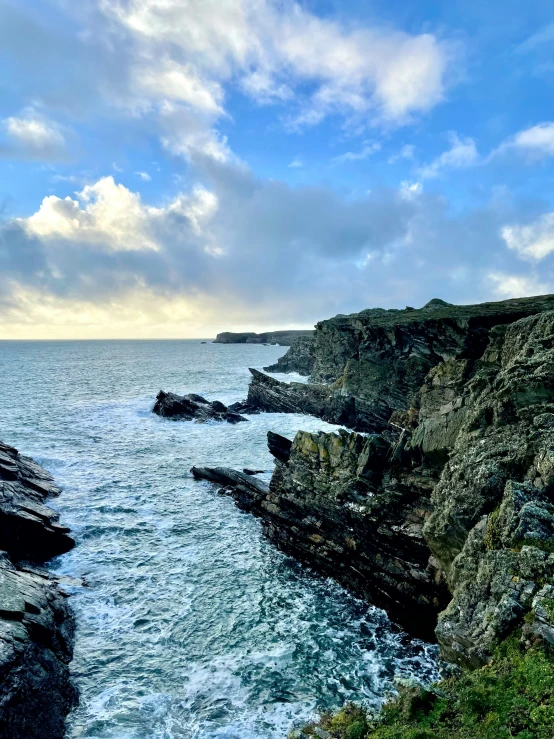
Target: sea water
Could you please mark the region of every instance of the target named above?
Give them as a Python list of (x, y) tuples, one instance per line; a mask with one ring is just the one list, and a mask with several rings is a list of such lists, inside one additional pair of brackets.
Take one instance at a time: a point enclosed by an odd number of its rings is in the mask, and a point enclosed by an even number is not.
[(333, 430), (332, 425), (304, 415), (259, 414), (240, 424), (178, 422), (156, 417), (151, 411), (157, 391), (194, 392), (229, 403), (246, 397), (250, 368), (273, 363), (286, 349), (272, 346), (203, 344), (193, 341), (0, 342), (0, 439), (39, 461), (52, 473), (63, 492), (53, 503), (75, 536), (77, 547), (52, 563), (70, 595), (78, 626), (72, 672), (81, 695), (80, 706), (68, 717), (68, 739), (283, 739), (292, 724), (309, 718), (317, 710), (334, 708), (351, 699), (376, 707), (393, 688), (395, 678), (413, 676), (426, 682), (436, 677), (436, 649), (410, 639), (390, 624), (385, 614), (352, 596), (334, 582), (308, 571), (264, 539), (259, 521), (237, 509), (230, 498), (220, 496), (211, 484), (192, 480), (191, 465), (221, 465), (261, 469), (268, 480), (273, 464), (265, 438), (269, 429), (292, 438), (297, 430)]

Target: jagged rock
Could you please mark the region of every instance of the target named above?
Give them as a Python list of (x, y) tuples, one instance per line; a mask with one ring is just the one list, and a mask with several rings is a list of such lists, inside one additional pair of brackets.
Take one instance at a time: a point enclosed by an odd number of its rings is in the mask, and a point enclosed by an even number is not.
[(218, 401), (211, 402), (196, 394), (181, 396), (171, 393), (159, 391), (153, 410), (156, 415), (177, 420), (194, 420), (198, 422), (215, 421), (226, 421), (233, 424), (248, 420), (243, 416)]
[[(554, 309), (554, 295), (467, 306), (455, 306), (435, 298), (421, 309), (392, 310), (372, 309), (348, 316), (340, 315), (318, 324), (310, 344), (311, 383), (271, 385), (260, 373), (253, 375), (247, 403), (267, 412), (303, 412), (361, 431), (373, 432), (385, 427), (376, 422), (376, 417), (386, 422), (394, 411), (408, 412), (418, 401), (420, 388), (430, 370), (445, 361), (472, 363), (481, 356), (488, 343), (489, 331), (493, 326), (507, 324), (527, 316)], [(282, 366), (295, 366), (292, 350), (280, 360)], [(441, 437), (440, 423), (435, 438)], [(269, 368), (273, 372), (279, 363)]]
[(250, 369), (252, 377), (245, 406), (268, 412), (301, 413), (315, 416), (334, 424), (343, 425), (358, 431), (375, 432), (386, 428), (390, 415), (390, 410), (387, 405), (377, 399), (369, 403), (351, 396), (345, 396), (326, 385), (281, 382), (255, 369)]
[(68, 535), (69, 530), (58, 523), (58, 514), (43, 503), (47, 498), (60, 493), (50, 475), (32, 460), (19, 454), (14, 448), (0, 443), (0, 546), (4, 551), (0, 551), (0, 739), (62, 739), (65, 717), (77, 701), (77, 693), (70, 680), (68, 665), (72, 656), (74, 629), (74, 621), (65, 596), (59, 588), (56, 580), (45, 571), (32, 568), (21, 560), (45, 561), (70, 549), (75, 543)]
[(267, 437), (268, 439), (268, 448), (273, 457), (284, 463), (288, 462), (290, 456), (292, 445), (292, 441), (272, 431), (268, 431)]
[(284, 373), (290, 373), (295, 372), (307, 376), (311, 375), (315, 361), (315, 347), (313, 335), (295, 338), (286, 354), (278, 359), (276, 364), (264, 368), (265, 372)]
[(70, 550), (74, 545), (74, 540), (68, 535), (69, 529), (59, 524), (59, 514), (44, 504), (48, 497), (57, 496), (60, 491), (54, 484), (51, 476), (32, 460), (19, 454), (17, 450), (0, 442), (0, 549), (8, 552), (13, 560), (28, 560), (42, 562)]
[(269, 487), (257, 480), (255, 485), (241, 473), (223, 468), (191, 470), (196, 477), (209, 480), (225, 487), (240, 507), (262, 518), (264, 532), (278, 547), (321, 572), (332, 576), (359, 594), (386, 608), (392, 617), (415, 635), (432, 638), (437, 615), (449, 600), (446, 587), (430, 556), (430, 551), (421, 534), (423, 523), (429, 512), (430, 483), (420, 480), (416, 489), (408, 478), (399, 479), (397, 464), (402, 455), (402, 444), (391, 444), (382, 437), (375, 435), (367, 437), (341, 430), (336, 434), (298, 432), (292, 443), (270, 431), (268, 435), (269, 449), (276, 457), (276, 468)]
[(214, 468), (192, 467), (190, 471), (196, 479), (206, 480), (221, 485), (224, 492), (232, 496), (238, 507), (243, 510), (256, 513), (269, 491), (269, 486), (262, 481), (246, 473), (227, 468), (220, 467)]
[(251, 476), (253, 476), (264, 473), (264, 470), (257, 470), (246, 468), (243, 469), (244, 474)]
[(256, 344), (278, 344), (282, 346), (290, 346), (298, 337), (309, 336), (313, 335), (313, 330), (283, 330), (279, 331), (266, 332), (258, 334), (253, 332), (232, 333), (234, 332), (225, 332), (218, 334), (213, 343), (226, 344), (235, 344), (239, 343)]

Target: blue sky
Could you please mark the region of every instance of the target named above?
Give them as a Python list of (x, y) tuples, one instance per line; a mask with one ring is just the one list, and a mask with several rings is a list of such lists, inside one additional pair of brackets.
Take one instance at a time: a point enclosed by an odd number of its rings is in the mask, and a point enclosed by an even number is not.
[(551, 2), (410, 2), (245, 0), (0, 0), (0, 338), (184, 337), (214, 335), (218, 330), (304, 327), (330, 315), (373, 307), (417, 306), (436, 296), (456, 303), (554, 292), (554, 10)]

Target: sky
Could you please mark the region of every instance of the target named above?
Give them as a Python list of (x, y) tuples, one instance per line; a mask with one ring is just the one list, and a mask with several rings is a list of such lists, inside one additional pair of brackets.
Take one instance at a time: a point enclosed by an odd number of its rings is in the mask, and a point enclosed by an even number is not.
[(304, 0), (0, 0), (0, 339), (173, 338), (213, 337), (218, 331), (306, 328), (325, 318), (370, 307), (419, 307), (435, 296), (459, 304), (554, 292), (554, 7), (551, 0), (465, 0), (456, 4), (435, 0)]

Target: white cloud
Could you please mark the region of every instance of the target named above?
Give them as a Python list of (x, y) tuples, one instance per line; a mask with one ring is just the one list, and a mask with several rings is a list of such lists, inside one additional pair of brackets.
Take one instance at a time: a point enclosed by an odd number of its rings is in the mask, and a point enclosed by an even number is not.
[(539, 46), (554, 42), (554, 23), (551, 23), (529, 37), (516, 48), (519, 53), (526, 53), (534, 51)]
[(503, 227), (501, 231), (501, 235), (508, 247), (516, 252), (520, 256), (524, 258), (539, 261), (554, 251), (554, 213), (548, 213), (543, 215), (533, 223), (526, 225), (511, 225)]
[(161, 242), (158, 234), (159, 224), (172, 215), (187, 219), (192, 230), (198, 232), (217, 210), (217, 201), (213, 195), (200, 188), (195, 189), (189, 196), (180, 195), (165, 208), (157, 208), (143, 204), (138, 193), (132, 192), (108, 176), (78, 192), (75, 200), (70, 197), (62, 199), (52, 195), (44, 198), (38, 211), (28, 218), (19, 220), (29, 235), (38, 237), (46, 242), (63, 241), (80, 245), (84, 244), (110, 252), (160, 250)]
[(546, 283), (542, 282), (535, 276), (510, 274), (499, 272), (490, 272), (487, 276), (488, 282), (492, 284), (494, 293), (497, 298), (504, 299), (523, 297), (530, 297), (549, 293), (549, 287)]
[(131, 3), (119, 0), (99, 0), (102, 11), (130, 36), (136, 48), (136, 60), (131, 71), (135, 95), (149, 99), (185, 103), (201, 113), (216, 118), (223, 113), (225, 85), (236, 80), (245, 92), (261, 103), (289, 101), (301, 107), (293, 117), (297, 125), (315, 124), (330, 114), (362, 116), (366, 119), (397, 124), (407, 123), (414, 115), (427, 111), (444, 98), (446, 71), (451, 61), (453, 46), (428, 33), (415, 35), (361, 25), (354, 30), (330, 19), (317, 17), (292, 0), (207, 0), (191, 3), (179, 0), (135, 0)]
[(23, 111), (19, 117), (14, 116), (6, 118), (2, 123), (4, 131), (9, 143), (3, 150), (12, 155), (34, 160), (47, 161), (62, 160), (67, 158), (66, 140), (59, 127), (53, 122), (41, 115), (33, 109), (29, 108)]
[(146, 181), (151, 181), (151, 176), (147, 172), (141, 171), (136, 171), (135, 173), (141, 180)]
[(490, 155), (490, 158), (507, 151), (515, 151), (526, 156), (531, 160), (535, 160), (543, 158), (547, 156), (554, 156), (554, 122), (543, 122), (527, 129), (521, 131), (505, 141)]
[(288, 166), (290, 168), (303, 168), (304, 165), (302, 160), (297, 157), (292, 160)]
[(349, 151), (332, 159), (332, 163), (340, 163), (363, 160), (377, 152), (381, 149), (381, 144), (377, 142), (364, 142), (364, 146), (360, 151), (356, 152)]
[(474, 140), (470, 138), (461, 139), (457, 133), (453, 132), (449, 135), (451, 143), (451, 148), (443, 153), (430, 164), (421, 168), (418, 173), (422, 179), (429, 179), (437, 177), (445, 170), (466, 168), (475, 164), (479, 161), (479, 157)]

